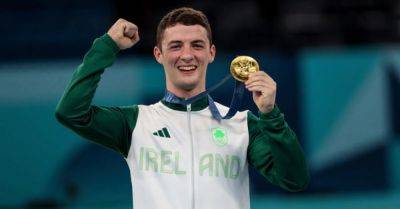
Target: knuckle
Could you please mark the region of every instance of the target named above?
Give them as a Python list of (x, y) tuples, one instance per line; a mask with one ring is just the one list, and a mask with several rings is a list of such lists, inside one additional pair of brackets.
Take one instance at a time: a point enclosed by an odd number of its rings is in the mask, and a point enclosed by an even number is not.
[(272, 87), (273, 90), (276, 90), (277, 88), (276, 82)]

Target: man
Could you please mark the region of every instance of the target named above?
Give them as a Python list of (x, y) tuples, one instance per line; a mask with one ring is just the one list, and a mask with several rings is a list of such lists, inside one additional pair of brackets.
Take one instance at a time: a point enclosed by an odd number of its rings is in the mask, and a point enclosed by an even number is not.
[[(83, 137), (112, 149), (123, 155), (129, 165), (132, 183), (134, 208), (141, 209), (151, 208), (176, 209), (217, 209), (221, 208), (236, 209), (250, 208), (249, 193), (248, 164), (253, 166), (272, 183), (290, 191), (298, 191), (304, 189), (310, 180), (302, 151), (295, 134), (284, 121), (284, 117), (275, 104), (276, 84), (265, 72), (252, 73), (246, 84), (246, 88), (252, 92), (254, 101), (259, 109), (260, 119), (248, 111), (240, 112), (230, 119), (219, 121), (213, 118), (210, 111), (208, 97), (204, 97), (188, 105), (183, 105), (171, 102), (165, 98), (153, 105), (134, 105), (126, 107), (102, 107), (90, 105), (103, 70), (112, 65), (119, 50), (130, 48), (139, 41), (138, 26), (120, 18), (104, 36), (95, 40), (92, 47), (85, 56), (83, 62), (77, 69), (57, 107), (56, 116), (59, 121)], [(157, 31), (157, 44), (154, 48), (154, 55), (157, 61), (164, 66), (167, 93), (183, 100), (197, 95), (205, 90), (206, 70), (215, 57), (216, 49), (212, 42), (210, 26), (206, 17), (202, 12), (187, 8), (179, 8), (168, 13), (160, 22)], [(228, 111), (227, 107), (216, 103), (218, 109), (224, 114)]]

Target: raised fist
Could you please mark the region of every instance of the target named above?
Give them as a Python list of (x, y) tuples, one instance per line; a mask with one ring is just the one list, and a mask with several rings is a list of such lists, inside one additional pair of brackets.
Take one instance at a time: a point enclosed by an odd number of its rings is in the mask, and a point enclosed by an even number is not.
[(136, 44), (139, 40), (139, 38), (138, 27), (134, 24), (128, 21), (121, 18), (120, 17), (108, 31), (107, 33), (115, 42), (121, 50), (129, 48)]

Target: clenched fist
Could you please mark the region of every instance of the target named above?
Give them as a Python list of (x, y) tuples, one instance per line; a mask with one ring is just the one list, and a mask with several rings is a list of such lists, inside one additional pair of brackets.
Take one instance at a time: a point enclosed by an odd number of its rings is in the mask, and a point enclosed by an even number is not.
[(138, 27), (134, 24), (128, 21), (121, 18), (120, 17), (108, 31), (107, 33), (116, 43), (121, 50), (129, 48), (136, 44), (139, 40), (139, 38)]

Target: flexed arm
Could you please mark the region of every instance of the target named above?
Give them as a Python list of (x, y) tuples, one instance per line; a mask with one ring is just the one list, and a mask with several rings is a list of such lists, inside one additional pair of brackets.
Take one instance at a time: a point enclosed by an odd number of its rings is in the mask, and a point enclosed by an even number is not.
[(137, 106), (123, 107), (101, 107), (92, 105), (92, 100), (104, 69), (112, 65), (119, 50), (128, 48), (133, 46), (139, 39), (137, 26), (123, 19), (119, 19), (110, 29), (107, 34), (95, 40), (91, 48), (86, 54), (81, 65), (75, 70), (71, 80), (57, 106), (56, 111), (56, 117), (61, 123), (80, 135), (92, 141), (113, 149), (122, 154), (126, 157), (130, 143), (130, 134), (135, 125), (138, 110)]

